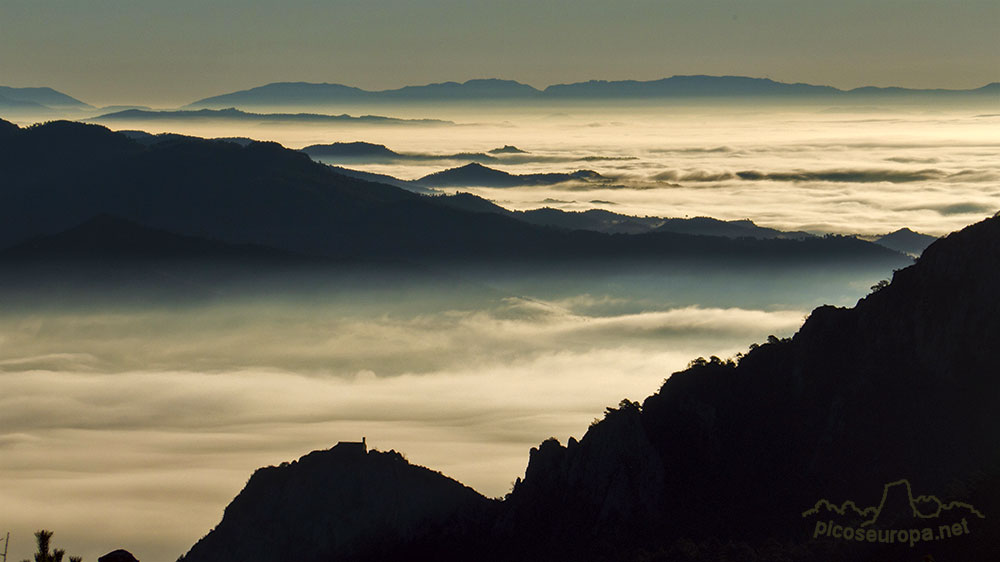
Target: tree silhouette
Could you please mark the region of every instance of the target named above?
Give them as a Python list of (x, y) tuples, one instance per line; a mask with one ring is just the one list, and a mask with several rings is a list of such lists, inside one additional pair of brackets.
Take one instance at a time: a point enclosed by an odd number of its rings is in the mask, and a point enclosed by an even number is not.
[[(42, 530), (36, 531), (35, 535), (37, 546), (37, 551), (34, 556), (34, 562), (61, 562), (66, 552), (62, 549), (55, 549), (50, 552), (51, 540), (53, 532), (48, 530)], [(81, 562), (83, 557), (71, 556), (68, 562)], [(31, 561), (25, 560), (21, 562), (29, 562)]]
[(871, 293), (875, 293), (889, 286), (891, 280), (883, 279), (871, 287)]

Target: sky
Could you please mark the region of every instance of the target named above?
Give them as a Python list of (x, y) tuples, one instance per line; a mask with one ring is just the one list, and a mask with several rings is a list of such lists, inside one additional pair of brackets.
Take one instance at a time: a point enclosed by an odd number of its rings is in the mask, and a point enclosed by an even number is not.
[(137, 103), (172, 107), (205, 97), (275, 81), (334, 82), (375, 89), (442, 81), (489, 77), (512, 79), (538, 86), (592, 79), (655, 79), (677, 74), (734, 74), (851, 88), (864, 85), (972, 88), (1000, 79), (1000, 51), (995, 34), (1000, 25), (1000, 4), (993, 0), (844, 0), (837, 2), (806, 0), (700, 0), (548, 1), (412, 0), (318, 1), (235, 0), (154, 2), (129, 0), (0, 0), (0, 84), (12, 86), (50, 86), (95, 105)]

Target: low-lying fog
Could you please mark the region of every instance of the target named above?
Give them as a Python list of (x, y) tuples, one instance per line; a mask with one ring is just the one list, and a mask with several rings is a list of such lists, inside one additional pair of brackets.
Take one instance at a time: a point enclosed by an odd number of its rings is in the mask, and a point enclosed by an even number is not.
[(443, 290), (396, 281), (388, 287), (297, 294), (292, 289), (229, 295), (187, 303), (105, 304), (115, 299), (5, 308), (0, 314), (0, 498), (15, 538), (13, 558), (29, 556), (31, 531), (54, 528), (58, 546), (90, 559), (123, 545), (145, 560), (173, 560), (219, 521), (222, 511), (255, 468), (294, 459), (307, 452), (365, 436), (372, 448), (401, 450), (412, 462), (438, 469), (490, 496), (503, 496), (526, 466), (528, 449), (548, 437), (581, 437), (591, 421), (624, 398), (639, 400), (654, 392), (666, 377), (698, 356), (730, 357), (770, 335), (791, 336), (812, 306), (824, 302), (851, 304), (888, 271), (793, 270), (750, 273), (639, 271), (561, 281), (555, 278), (518, 275), (468, 280)]

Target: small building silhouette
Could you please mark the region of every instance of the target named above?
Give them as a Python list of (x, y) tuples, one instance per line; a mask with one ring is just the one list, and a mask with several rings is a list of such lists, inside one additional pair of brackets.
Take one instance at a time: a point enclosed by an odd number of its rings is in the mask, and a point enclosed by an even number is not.
[(367, 452), (366, 438), (362, 436), (362, 441), (358, 442), (341, 441), (332, 449), (341, 453), (348, 453), (352, 454), (365, 455)]

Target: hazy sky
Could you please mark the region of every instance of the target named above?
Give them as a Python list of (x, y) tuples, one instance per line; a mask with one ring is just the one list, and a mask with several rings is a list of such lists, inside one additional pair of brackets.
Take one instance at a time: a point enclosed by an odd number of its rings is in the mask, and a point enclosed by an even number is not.
[(1000, 79), (1000, 50), (995, 32), (1000, 26), (1000, 3), (995, 0), (753, 0), (622, 0), (613, 2), (593, 0), (443, 0), (287, 1), (267, 0), (163, 1), (107, 0), (0, 0), (0, 84), (14, 86), (49, 85), (94, 104), (135, 103), (178, 105), (211, 95), (280, 80), (335, 82), (377, 89), (420, 83), (486, 77), (511, 78), (537, 86), (590, 79), (652, 79), (677, 74), (735, 74), (849, 87), (868, 85), (969, 88)]

